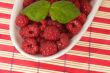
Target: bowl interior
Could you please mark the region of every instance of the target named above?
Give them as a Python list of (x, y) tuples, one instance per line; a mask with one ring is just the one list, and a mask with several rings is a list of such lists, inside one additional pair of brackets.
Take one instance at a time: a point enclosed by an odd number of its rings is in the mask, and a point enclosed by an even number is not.
[(50, 60), (58, 57), (64, 54), (70, 50), (71, 48), (75, 46), (75, 45), (79, 40), (83, 34), (87, 29), (91, 23), (93, 18), (96, 13), (96, 10), (97, 12), (99, 5), (100, 7), (101, 0), (93, 0), (91, 1), (92, 9), (91, 13), (89, 15), (87, 20), (81, 30), (77, 35), (73, 37), (71, 41), (69, 46), (63, 50), (59, 52), (54, 55), (48, 57), (44, 57), (40, 55), (30, 55), (24, 52), (21, 48), (21, 44), (23, 40), (20, 36), (19, 33), (19, 28), (15, 25), (15, 21), (16, 17), (22, 9), (22, 6), (23, 0), (15, 0), (14, 6), (11, 17), (10, 26), (10, 33), (12, 41), (17, 50), (22, 54), (30, 58), (37, 60)]

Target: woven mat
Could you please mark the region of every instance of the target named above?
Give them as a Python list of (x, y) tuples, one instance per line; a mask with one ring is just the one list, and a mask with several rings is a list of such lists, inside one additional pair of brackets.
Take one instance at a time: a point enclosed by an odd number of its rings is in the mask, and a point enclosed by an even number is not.
[(9, 24), (10, 14), (12, 10), (14, 0), (0, 0), (0, 73), (110, 73), (110, 0), (103, 0), (102, 5), (101, 5), (99, 10), (96, 15), (92, 24), (88, 29), (86, 33), (84, 34), (82, 38), (75, 47), (71, 49), (68, 53), (64, 55), (59, 58), (49, 61), (43, 61), (37, 62), (34, 60), (27, 58), (19, 53), (15, 48), (12, 43), (10, 39), (9, 30)]

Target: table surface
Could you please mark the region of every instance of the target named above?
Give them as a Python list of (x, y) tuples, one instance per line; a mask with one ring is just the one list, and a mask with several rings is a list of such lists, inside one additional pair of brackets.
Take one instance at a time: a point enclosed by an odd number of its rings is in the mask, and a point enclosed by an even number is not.
[(59, 58), (53, 60), (47, 61), (39, 61), (37, 62), (34, 60), (27, 58), (19, 53), (15, 48), (12, 43), (10, 39), (9, 30), (9, 26), (10, 14), (12, 10), (14, 0), (0, 0), (0, 73), (110, 73), (110, 0), (103, 0), (102, 4), (93, 21), (91, 25), (81, 39), (76, 45), (76, 46), (71, 49), (68, 53), (64, 55)]

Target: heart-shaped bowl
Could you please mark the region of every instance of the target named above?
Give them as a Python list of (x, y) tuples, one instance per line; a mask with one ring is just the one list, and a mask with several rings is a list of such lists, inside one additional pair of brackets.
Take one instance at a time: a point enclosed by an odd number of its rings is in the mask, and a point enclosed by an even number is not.
[(103, 0), (91, 0), (92, 9), (89, 15), (88, 16), (86, 21), (84, 25), (78, 34), (72, 38), (70, 43), (68, 47), (57, 53), (51, 56), (46, 57), (39, 55), (32, 55), (28, 54), (21, 49), (22, 40), (24, 40), (20, 37), (19, 32), (19, 28), (16, 26), (15, 21), (17, 15), (18, 15), (22, 8), (23, 0), (15, 0), (14, 5), (14, 7), (12, 11), (10, 23), (10, 31), (11, 39), (16, 49), (22, 54), (23, 54), (23, 55), (36, 60), (49, 60), (57, 58), (63, 55), (68, 52), (71, 48), (73, 48), (78, 41), (79, 41), (83, 34), (84, 32), (85, 34), (85, 32), (90, 25), (95, 15), (98, 10), (98, 8), (99, 8), (102, 1)]

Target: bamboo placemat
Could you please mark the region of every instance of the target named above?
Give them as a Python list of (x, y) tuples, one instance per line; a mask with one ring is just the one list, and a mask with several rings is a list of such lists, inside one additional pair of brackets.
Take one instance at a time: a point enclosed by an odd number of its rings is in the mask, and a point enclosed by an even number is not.
[(0, 73), (110, 73), (110, 0), (103, 0), (102, 4), (94, 19), (94, 20), (91, 25), (88, 29), (86, 33), (84, 34), (82, 38), (75, 47), (66, 54), (57, 59), (56, 59), (49, 61), (43, 61), (37, 62), (34, 60), (27, 58), (19, 53), (15, 48), (12, 43), (10, 39), (9, 30), (9, 24), (10, 16), (12, 9), (14, 0), (0, 0)]

